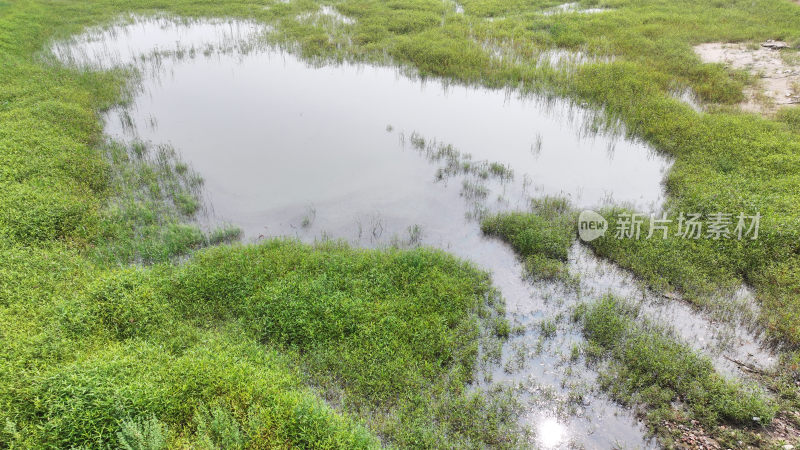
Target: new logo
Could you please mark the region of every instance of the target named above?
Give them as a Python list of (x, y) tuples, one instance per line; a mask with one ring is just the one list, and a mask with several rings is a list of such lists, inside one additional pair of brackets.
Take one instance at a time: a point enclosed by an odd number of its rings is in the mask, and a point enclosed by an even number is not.
[(589, 242), (603, 236), (606, 232), (608, 228), (608, 223), (604, 217), (593, 211), (589, 210), (585, 210), (580, 213), (578, 220), (578, 231), (580, 239), (585, 242)]

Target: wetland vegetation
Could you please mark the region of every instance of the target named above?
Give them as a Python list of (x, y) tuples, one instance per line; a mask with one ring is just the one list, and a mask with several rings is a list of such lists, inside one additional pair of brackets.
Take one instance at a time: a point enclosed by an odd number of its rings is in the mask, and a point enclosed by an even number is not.
[[(552, 0), (342, 0), (322, 3), (310, 0), (154, 1), (0, 0), (0, 344), (0, 446), (6, 448), (374, 448), (506, 448), (568, 445), (552, 418), (531, 426), (522, 397), (548, 397), (550, 390), (492, 383), (492, 368), (508, 355), (509, 341), (535, 335), (539, 347), (567, 329), (583, 340), (563, 349), (567, 359), (597, 373), (602, 394), (637, 412), (660, 445), (705, 445), (772, 447), (798, 443), (800, 422), (800, 112), (790, 106), (763, 115), (740, 110), (746, 91), (759, 89), (759, 78), (746, 71), (703, 62), (692, 47), (708, 42), (757, 43), (776, 38), (791, 44), (782, 57), (793, 60), (800, 44), (800, 4), (786, 0), (589, 0), (568, 5)], [(664, 176), (664, 214), (759, 213), (762, 219), (758, 240), (616, 239), (612, 232), (587, 244), (598, 255), (635, 274), (643, 290), (693, 305), (693, 314), (761, 333), (779, 361), (767, 368), (744, 363), (740, 376), (725, 375), (691, 342), (650, 320), (632, 299), (602, 296), (571, 307), (573, 322), (562, 314), (519, 324), (510, 322), (497, 274), (426, 244), (436, 230), (405, 223), (410, 245), (363, 249), (336, 240), (311, 243), (266, 236), (254, 243), (239, 242), (245, 232), (234, 223), (204, 226), (203, 176), (168, 143), (113, 140), (103, 132), (103, 113), (135, 102), (138, 87), (147, 74), (138, 67), (82, 67), (59, 62), (51, 47), (92, 28), (135, 21), (133, 14), (182, 22), (211, 18), (265, 26), (256, 37), (317, 67), (354, 63), (398, 67), (410, 76), (569, 101), (587, 111), (579, 124), (588, 135), (610, 133), (648, 145), (673, 164)], [(534, 290), (544, 282), (579, 290), (581, 274), (571, 270), (580, 200), (540, 194), (514, 208), (493, 197), (497, 185), (526, 182), (523, 169), (494, 159), (475, 159), (442, 142), (405, 129), (412, 148), (437, 167), (434, 180), (456, 179), (484, 233), (502, 238), (520, 255)], [(752, 288), (757, 312), (743, 321), (730, 298), (744, 283)], [(614, 231), (619, 212), (636, 212), (640, 205), (618, 204), (612, 196), (601, 211)], [(325, 217), (306, 203), (300, 229), (314, 229)], [(566, 395), (572, 409), (587, 408), (578, 387)], [(693, 91), (701, 107), (676, 99), (675, 91)], [(211, 49), (187, 48), (170, 56), (190, 59)], [(245, 55), (252, 47), (237, 45), (220, 51)], [(534, 155), (548, 143), (531, 135)], [(376, 217), (369, 233), (383, 232), (383, 221)]]

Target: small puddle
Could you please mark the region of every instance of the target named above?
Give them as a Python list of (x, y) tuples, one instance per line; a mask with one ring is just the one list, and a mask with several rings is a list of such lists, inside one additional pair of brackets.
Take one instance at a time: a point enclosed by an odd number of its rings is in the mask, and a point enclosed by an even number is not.
[(680, 101), (684, 103), (697, 113), (701, 113), (704, 111), (703, 106), (699, 97), (691, 88), (681, 88), (679, 89), (674, 89), (670, 91), (670, 95), (675, 99)]
[(570, 13), (591, 14), (595, 14), (610, 11), (610, 9), (602, 8), (581, 8), (579, 2), (571, 2), (559, 5), (543, 12), (542, 15), (546, 15), (565, 14)]
[[(511, 319), (529, 330), (512, 338), (491, 381), (517, 385), (530, 408), (526, 417), (541, 446), (582, 445), (591, 448), (608, 448), (620, 443), (633, 447), (653, 446), (633, 414), (592, 389), (596, 372), (566, 359), (572, 344), (583, 341), (576, 329), (564, 331), (534, 352), (540, 337), (534, 325), (544, 318), (566, 313), (573, 304), (609, 290), (642, 298), (630, 277), (577, 245), (571, 250), (570, 269), (582, 274), (582, 294), (568, 293), (559, 286), (527, 282), (515, 254), (506, 246), (481, 234), (477, 218), (490, 211), (527, 209), (531, 195), (564, 195), (580, 208), (623, 202), (642, 211), (657, 211), (663, 199), (662, 179), (671, 162), (643, 144), (596, 130), (597, 113), (563, 101), (546, 101), (509, 92), (412, 79), (394, 68), (347, 64), (317, 66), (262, 43), (272, 29), (252, 23), (220, 20), (178, 21), (167, 18), (141, 18), (103, 29), (95, 29), (51, 48), (60, 61), (88, 69), (134, 66), (142, 75), (131, 104), (108, 111), (104, 122), (107, 134), (120, 141), (141, 140), (173, 145), (204, 179), (210, 222), (230, 222), (242, 228), (248, 241), (271, 236), (292, 236), (308, 242), (332, 238), (367, 247), (429, 245), (470, 260), (491, 273), (507, 302)], [(715, 326), (681, 304), (644, 301), (652, 313), (685, 319), (688, 329), (678, 331), (698, 347), (717, 346)], [(322, 10), (316, 16), (341, 19), (334, 10)], [(751, 341), (735, 333), (727, 342)]]
[(334, 24), (345, 25), (350, 25), (355, 24), (355, 20), (343, 15), (331, 6), (329, 5), (321, 5), (318, 11), (305, 13), (298, 16), (297, 19), (302, 22), (309, 22), (315, 24), (319, 24), (321, 20), (328, 19)]
[[(582, 51), (577, 51), (555, 48), (540, 51), (535, 59), (537, 67), (547, 66), (554, 69), (566, 72), (574, 72), (579, 66), (591, 63), (609, 63), (613, 61), (613, 57), (593, 55)], [(492, 58), (498, 61), (504, 61), (514, 63), (522, 63), (523, 58), (514, 41), (509, 41), (487, 40), (481, 41), (475, 40)]]

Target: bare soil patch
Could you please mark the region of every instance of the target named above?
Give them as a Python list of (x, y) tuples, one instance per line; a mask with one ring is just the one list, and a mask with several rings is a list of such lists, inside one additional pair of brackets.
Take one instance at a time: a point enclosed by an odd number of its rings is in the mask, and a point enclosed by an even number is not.
[(794, 50), (778, 50), (760, 46), (756, 49), (744, 44), (718, 43), (706, 43), (694, 47), (695, 51), (705, 63), (723, 63), (734, 69), (746, 70), (760, 79), (759, 88), (746, 90), (745, 94), (747, 98), (741, 105), (744, 110), (766, 114), (770, 114), (782, 106), (800, 104), (800, 59)]

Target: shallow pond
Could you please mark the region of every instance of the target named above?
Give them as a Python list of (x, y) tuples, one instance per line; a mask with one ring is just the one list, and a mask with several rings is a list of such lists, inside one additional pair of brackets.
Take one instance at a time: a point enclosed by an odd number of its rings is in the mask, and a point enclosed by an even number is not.
[[(598, 260), (577, 244), (571, 252), (571, 269), (584, 275), (582, 294), (526, 281), (516, 257), (506, 245), (482, 235), (476, 218), (487, 212), (527, 208), (530, 195), (565, 195), (578, 207), (595, 207), (609, 202), (626, 203), (643, 211), (658, 210), (663, 194), (661, 181), (671, 162), (641, 143), (591, 130), (596, 113), (563, 101), (545, 101), (508, 92), (419, 80), (393, 68), (349, 64), (315, 66), (261, 42), (271, 29), (246, 22), (216, 21), (182, 22), (152, 17), (92, 32), (53, 46), (52, 52), (62, 61), (91, 69), (134, 66), (142, 74), (131, 103), (107, 112), (105, 130), (112, 137), (122, 141), (137, 139), (173, 145), (205, 180), (209, 222), (229, 222), (242, 228), (248, 241), (278, 235), (310, 241), (335, 237), (361, 246), (432, 245), (470, 260), (489, 272), (506, 299), (511, 319), (528, 330), (508, 344), (503, 364), (490, 381), (517, 385), (530, 409), (526, 416), (541, 446), (584, 445), (591, 448), (607, 448), (619, 442), (631, 447), (652, 446), (632, 413), (590, 389), (578, 404), (569, 400), (571, 390), (591, 387), (596, 374), (582, 364), (565, 364), (565, 353), (581, 336), (569, 328), (537, 352), (525, 351), (539, 341), (537, 326), (542, 319), (565, 313), (577, 302), (610, 290), (632, 296), (640, 291), (626, 274)], [(752, 335), (732, 331), (723, 339), (707, 319), (682, 306), (665, 306), (642, 294), (652, 314), (678, 315), (686, 326), (677, 331), (697, 347), (744, 348), (756, 352)]]

